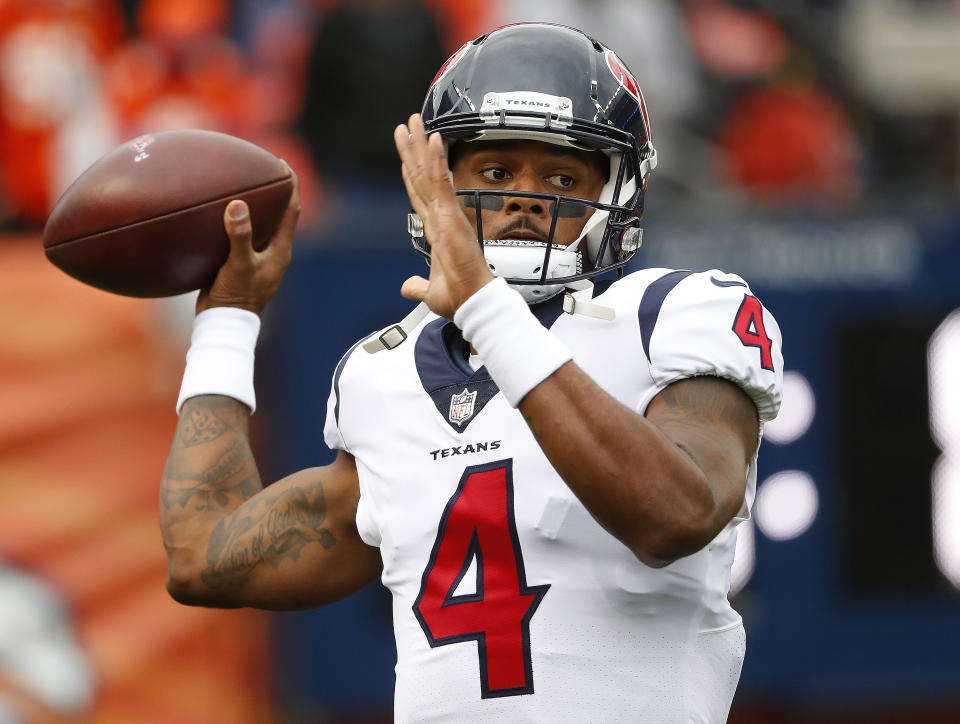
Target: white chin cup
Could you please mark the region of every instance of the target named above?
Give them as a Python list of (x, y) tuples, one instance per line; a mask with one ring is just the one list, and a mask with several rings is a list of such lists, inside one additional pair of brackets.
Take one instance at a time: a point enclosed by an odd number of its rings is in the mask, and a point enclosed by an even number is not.
[[(491, 272), (496, 276), (508, 279), (537, 280), (541, 277), (547, 243), (533, 240), (503, 239), (503, 240), (484, 240), (484, 254)], [(582, 272), (582, 259), (580, 250), (554, 244), (551, 248), (547, 279), (571, 276)], [(560, 293), (566, 286), (562, 284), (542, 285), (512, 284), (511, 287), (518, 291), (528, 304), (542, 302)]]

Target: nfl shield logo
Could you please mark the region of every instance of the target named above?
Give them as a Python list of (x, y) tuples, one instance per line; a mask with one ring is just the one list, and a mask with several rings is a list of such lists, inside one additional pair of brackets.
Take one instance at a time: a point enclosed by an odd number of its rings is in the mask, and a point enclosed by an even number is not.
[(453, 423), (459, 426), (472, 417), (474, 413), (474, 407), (477, 394), (477, 391), (470, 392), (465, 388), (462, 393), (452, 395), (451, 400), (449, 414), (449, 420)]

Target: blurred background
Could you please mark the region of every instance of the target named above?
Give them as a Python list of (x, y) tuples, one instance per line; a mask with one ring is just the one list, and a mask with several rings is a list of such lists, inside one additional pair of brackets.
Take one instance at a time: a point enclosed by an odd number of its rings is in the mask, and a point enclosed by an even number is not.
[(420, 106), (426, 87), (446, 56), (485, 29), (520, 20), (544, 20), (577, 26), (616, 49), (644, 88), (660, 159), (646, 199), (645, 242), (636, 265), (732, 271), (743, 275), (781, 323), (787, 364), (783, 412), (766, 430), (754, 520), (741, 527), (732, 599), (748, 625), (748, 655), (730, 721), (736, 724), (960, 724), (960, 253), (960, 1), (936, 0), (0, 0), (0, 722), (285, 722), (378, 723), (391, 721), (394, 654), (388, 594), (378, 585), (326, 610), (280, 614), (183, 608), (169, 600), (163, 588), (165, 562), (154, 510), (160, 474), (176, 421), (173, 413), (193, 300), (131, 300), (84, 287), (45, 262), (38, 237), (48, 212), (66, 186), (102, 153), (139, 134), (189, 126), (219, 130), (258, 142), (289, 162), (301, 176), (305, 207), (292, 266), (267, 315), (258, 357), (259, 408), (254, 431), (265, 481), (330, 460), (321, 435), (330, 377), (341, 354), (358, 338), (401, 318), (411, 306), (397, 294), (402, 279), (423, 269), (405, 237), (406, 203), (390, 131)]

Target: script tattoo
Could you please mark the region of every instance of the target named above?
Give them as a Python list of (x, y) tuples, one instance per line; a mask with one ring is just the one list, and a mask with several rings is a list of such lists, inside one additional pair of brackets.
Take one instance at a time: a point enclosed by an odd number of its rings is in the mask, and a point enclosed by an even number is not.
[(208, 566), (201, 574), (204, 583), (212, 588), (245, 582), (257, 566), (266, 563), (276, 568), (286, 559), (297, 560), (304, 546), (317, 542), (327, 550), (335, 545), (336, 540), (332, 532), (322, 525), (326, 516), (326, 508), (322, 485), (319, 480), (306, 484), (292, 487), (272, 496), (268, 491), (238, 508), (231, 516), (219, 522), (211, 535), (206, 554)]

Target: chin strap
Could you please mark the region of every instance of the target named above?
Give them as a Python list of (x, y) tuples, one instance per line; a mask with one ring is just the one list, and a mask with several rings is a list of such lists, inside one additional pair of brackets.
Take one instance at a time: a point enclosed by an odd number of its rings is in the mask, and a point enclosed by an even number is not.
[(429, 314), (430, 310), (426, 303), (421, 302), (405, 317), (398, 323), (384, 329), (375, 337), (363, 344), (363, 349), (371, 354), (385, 350), (392, 350), (406, 340), (410, 332)]
[(601, 305), (582, 299), (577, 299), (572, 292), (577, 292), (593, 288), (593, 283), (587, 280), (581, 280), (569, 283), (565, 287), (571, 291), (564, 292), (563, 303), (563, 311), (569, 314), (578, 314), (612, 322), (615, 318), (615, 312), (613, 308)]

